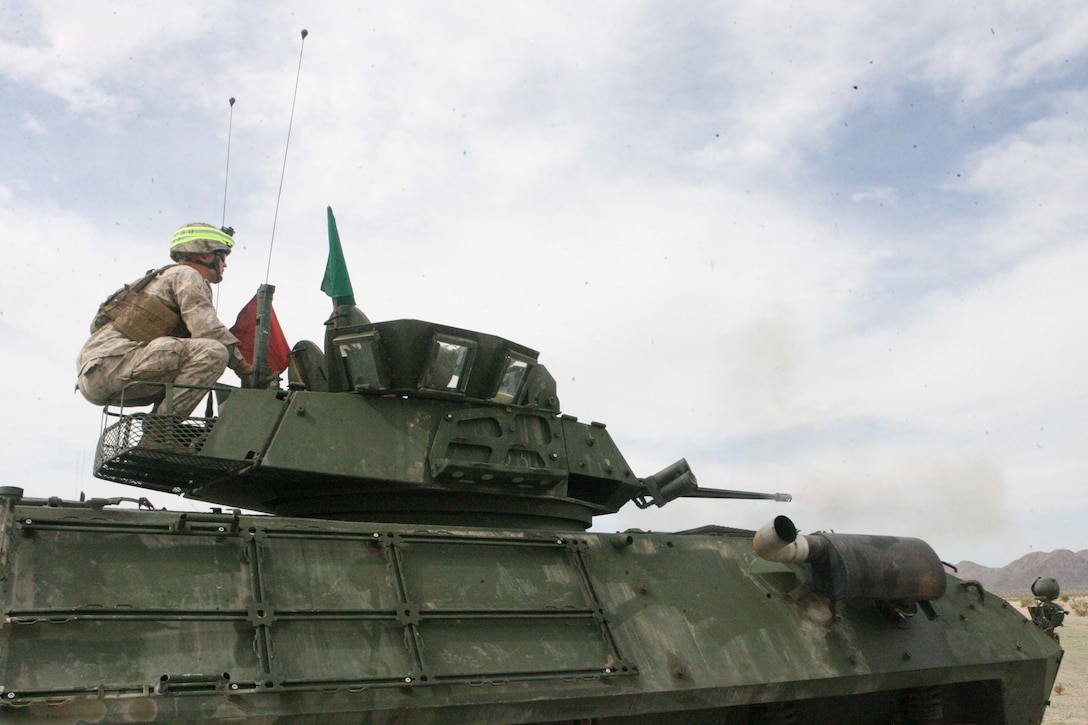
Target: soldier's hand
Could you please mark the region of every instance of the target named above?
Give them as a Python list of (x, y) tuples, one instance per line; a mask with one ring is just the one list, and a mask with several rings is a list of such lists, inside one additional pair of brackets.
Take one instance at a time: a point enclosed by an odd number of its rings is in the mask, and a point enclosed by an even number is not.
[(253, 369), (253, 366), (243, 361), (235, 367), (234, 370), (241, 380), (241, 387), (245, 388), (251, 386)]

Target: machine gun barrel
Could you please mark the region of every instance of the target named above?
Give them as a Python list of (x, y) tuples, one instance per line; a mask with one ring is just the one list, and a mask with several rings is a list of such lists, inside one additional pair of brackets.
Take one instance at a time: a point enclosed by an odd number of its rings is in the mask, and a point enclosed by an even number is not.
[(700, 487), (682, 494), (681, 497), (702, 498), (742, 499), (751, 500), (772, 500), (782, 502), (792, 502), (792, 495), (787, 493), (767, 493), (744, 491), (704, 488)]
[(775, 493), (764, 493), (706, 488), (700, 488), (685, 458), (680, 460), (659, 472), (642, 480), (643, 491), (633, 499), (639, 508), (647, 508), (652, 505), (660, 507), (671, 501), (681, 497), (742, 499), (757, 500), (761, 499), (788, 502), (792, 501), (791, 494)]

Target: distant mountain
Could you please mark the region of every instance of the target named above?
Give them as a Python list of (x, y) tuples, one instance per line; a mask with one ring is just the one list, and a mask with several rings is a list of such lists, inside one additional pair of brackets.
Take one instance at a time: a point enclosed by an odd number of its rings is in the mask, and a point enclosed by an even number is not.
[(1000, 595), (1031, 597), (1031, 584), (1040, 576), (1052, 577), (1057, 580), (1063, 594), (1088, 593), (1088, 549), (1074, 552), (1064, 548), (1050, 552), (1032, 552), (1003, 567), (997, 568), (987, 567), (968, 561), (963, 561), (956, 565), (958, 571), (957, 576), (962, 579), (977, 580), (989, 591)]

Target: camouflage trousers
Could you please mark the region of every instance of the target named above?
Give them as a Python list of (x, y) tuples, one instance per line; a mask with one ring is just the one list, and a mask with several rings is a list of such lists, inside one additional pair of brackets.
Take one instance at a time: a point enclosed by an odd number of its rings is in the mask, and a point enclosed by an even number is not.
[[(226, 370), (229, 350), (221, 343), (212, 339), (161, 337), (141, 346), (122, 356), (104, 358), (86, 370), (79, 378), (78, 386), (85, 399), (97, 405), (144, 405), (154, 403), (154, 413), (165, 413), (165, 388), (161, 385), (142, 385), (138, 383), (172, 383), (179, 385), (212, 386)], [(189, 416), (208, 391), (199, 389), (175, 388), (172, 398), (173, 416)]]

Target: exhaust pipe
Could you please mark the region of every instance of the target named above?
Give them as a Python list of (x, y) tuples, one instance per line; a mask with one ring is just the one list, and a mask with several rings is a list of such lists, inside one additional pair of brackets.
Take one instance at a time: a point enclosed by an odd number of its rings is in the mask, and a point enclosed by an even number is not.
[(753, 543), (757, 555), (766, 560), (783, 563), (804, 563), (808, 561), (810, 553), (809, 541), (808, 537), (802, 537), (798, 540), (798, 529), (789, 518), (783, 515), (779, 515), (773, 520), (759, 529), (755, 535)]
[(931, 601), (943, 596), (947, 583), (943, 565), (934, 550), (925, 542), (917, 538), (826, 533), (799, 535), (796, 525), (786, 516), (777, 516), (774, 520), (759, 529), (752, 540), (757, 555), (766, 560), (790, 564), (810, 564), (815, 589), (835, 602), (850, 599), (869, 599), (893, 601)]

